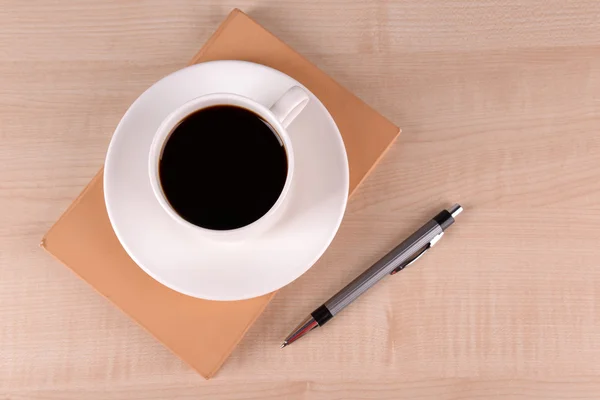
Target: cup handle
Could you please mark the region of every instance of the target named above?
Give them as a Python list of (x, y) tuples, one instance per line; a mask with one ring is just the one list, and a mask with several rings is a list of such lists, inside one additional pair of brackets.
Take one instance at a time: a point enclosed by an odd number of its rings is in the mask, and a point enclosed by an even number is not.
[(301, 112), (309, 102), (309, 97), (307, 92), (299, 86), (293, 86), (280, 97), (273, 105), (270, 110), (280, 122), (284, 128), (287, 128)]

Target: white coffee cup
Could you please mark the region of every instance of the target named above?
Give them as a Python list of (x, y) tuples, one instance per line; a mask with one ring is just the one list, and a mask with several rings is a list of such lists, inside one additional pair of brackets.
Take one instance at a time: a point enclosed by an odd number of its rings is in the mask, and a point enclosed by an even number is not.
[[(302, 111), (308, 103), (309, 99), (308, 93), (299, 86), (293, 86), (282, 95), (270, 108), (246, 97), (230, 93), (215, 93), (198, 97), (184, 104), (168, 115), (160, 125), (152, 141), (148, 166), (151, 186), (156, 199), (167, 214), (174, 220), (199, 234), (217, 239), (230, 240), (239, 240), (255, 236), (274, 224), (278, 221), (286, 198), (289, 193), (294, 174), (294, 153), (291, 140), (286, 129)], [(257, 220), (240, 228), (228, 230), (213, 230), (194, 225), (183, 218), (172, 208), (163, 191), (159, 175), (159, 165), (164, 147), (171, 134), (186, 117), (200, 110), (217, 105), (228, 105), (244, 108), (256, 114), (271, 126), (282, 143), (286, 152), (288, 165), (286, 179), (282, 190), (277, 200), (267, 213)]]

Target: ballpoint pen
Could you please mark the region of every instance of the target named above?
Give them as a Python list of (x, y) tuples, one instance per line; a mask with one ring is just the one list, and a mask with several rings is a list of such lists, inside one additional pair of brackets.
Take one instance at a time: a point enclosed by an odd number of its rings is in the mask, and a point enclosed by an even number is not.
[(389, 274), (393, 275), (414, 262), (441, 239), (446, 229), (454, 223), (454, 218), (462, 212), (464, 208), (456, 204), (449, 209), (441, 211), (437, 215), (359, 276), (353, 281), (315, 310), (286, 338), (281, 346), (283, 348), (298, 340), (317, 327), (322, 326), (379, 281)]

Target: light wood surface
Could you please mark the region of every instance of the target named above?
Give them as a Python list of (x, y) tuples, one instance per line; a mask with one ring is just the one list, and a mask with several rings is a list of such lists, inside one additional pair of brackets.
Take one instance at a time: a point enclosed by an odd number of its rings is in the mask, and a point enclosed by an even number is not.
[[(117, 1), (1, 0), (0, 15), (0, 399), (470, 399), (599, 399), (600, 387), (600, 1), (355, 1), (329, 0), (259, 1), (177, 0)], [(204, 380), (68, 270), (38, 248), (40, 238), (101, 166), (112, 131), (129, 104), (152, 82), (184, 65), (233, 7), (239, 7), (404, 129), (401, 138), (351, 201), (342, 228), (328, 252), (307, 274), (281, 291), (214, 379)], [(375, 288), (324, 328), (285, 350), (277, 348), (281, 340), (304, 316), (441, 208), (457, 201), (467, 208), (463, 216), (436, 248), (418, 264)]]

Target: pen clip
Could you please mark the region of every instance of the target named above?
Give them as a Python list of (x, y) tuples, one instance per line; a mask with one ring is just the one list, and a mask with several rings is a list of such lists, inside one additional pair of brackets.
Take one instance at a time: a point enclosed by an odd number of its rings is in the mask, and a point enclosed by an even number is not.
[(407, 267), (415, 262), (420, 258), (433, 246), (440, 240), (444, 233), (444, 232), (439, 233), (441, 234), (436, 235), (433, 239), (417, 252), (414, 256), (403, 263), (394, 269), (389, 275), (393, 275)]

